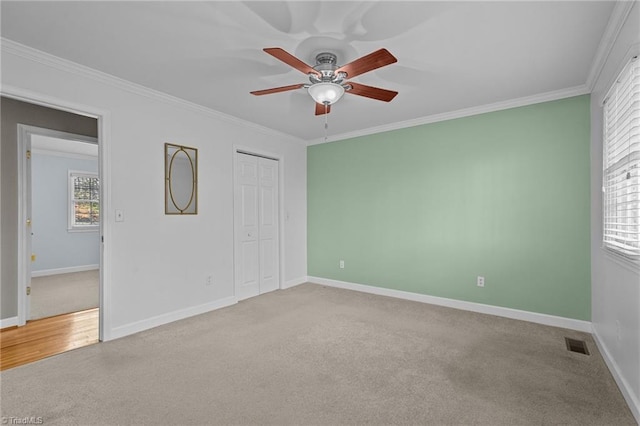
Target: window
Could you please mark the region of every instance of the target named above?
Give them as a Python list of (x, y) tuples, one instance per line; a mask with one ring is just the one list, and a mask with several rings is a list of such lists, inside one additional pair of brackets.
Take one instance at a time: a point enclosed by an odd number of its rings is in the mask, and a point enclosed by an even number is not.
[(99, 180), (96, 173), (87, 172), (69, 171), (69, 225), (68, 227), (70, 231), (97, 230), (99, 226), (100, 209), (99, 198)]
[(637, 262), (640, 258), (640, 145), (640, 61), (636, 55), (625, 67), (605, 98), (603, 128), (603, 189), (604, 193), (603, 218), (603, 244), (605, 248)]

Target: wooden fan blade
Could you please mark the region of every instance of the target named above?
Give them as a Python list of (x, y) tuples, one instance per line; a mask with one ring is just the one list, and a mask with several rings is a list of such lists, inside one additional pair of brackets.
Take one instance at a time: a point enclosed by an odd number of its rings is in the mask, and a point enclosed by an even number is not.
[(273, 56), (283, 62), (300, 71), (305, 74), (312, 73), (321, 76), (321, 74), (310, 66), (294, 56), (284, 50), (280, 48), (264, 48), (263, 50), (267, 53)]
[(360, 58), (352, 62), (337, 69), (336, 73), (341, 72), (345, 72), (348, 78), (352, 78), (356, 76), (393, 63), (397, 62), (397, 59), (386, 49), (383, 48)]
[(352, 89), (345, 91), (348, 93), (366, 97), (386, 102), (390, 102), (399, 92), (374, 87), (352, 82), (347, 82), (346, 84), (350, 85)]
[(293, 85), (285, 86), (280, 87), (262, 90), (255, 91), (249, 92), (252, 94), (257, 96), (264, 95), (281, 92), (287, 91), (294, 90), (304, 87), (304, 84), (297, 84)]
[(315, 106), (315, 115), (322, 115), (326, 113), (330, 113), (331, 111), (331, 105), (327, 105), (325, 111), (325, 106), (324, 104), (316, 103)]

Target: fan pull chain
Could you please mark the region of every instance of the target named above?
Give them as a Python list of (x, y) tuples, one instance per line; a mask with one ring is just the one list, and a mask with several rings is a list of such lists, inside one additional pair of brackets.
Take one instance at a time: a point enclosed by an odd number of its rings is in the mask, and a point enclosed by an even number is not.
[(324, 142), (326, 143), (328, 139), (328, 135), (327, 137), (328, 131), (328, 103), (325, 102), (324, 104), (325, 108), (325, 123), (324, 127), (325, 129), (325, 133)]

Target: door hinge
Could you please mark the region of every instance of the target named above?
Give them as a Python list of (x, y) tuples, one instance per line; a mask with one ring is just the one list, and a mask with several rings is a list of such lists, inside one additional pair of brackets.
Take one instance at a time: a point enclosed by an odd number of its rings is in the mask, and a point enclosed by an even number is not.
[(31, 291), (31, 287), (29, 285), (26, 289), (26, 294), (29, 295), (30, 295)]
[(27, 150), (26, 153), (26, 157), (27, 159), (31, 159), (31, 150)]
[(33, 254), (31, 256), (31, 260), (33, 263), (36, 259), (36, 256), (37, 255)]

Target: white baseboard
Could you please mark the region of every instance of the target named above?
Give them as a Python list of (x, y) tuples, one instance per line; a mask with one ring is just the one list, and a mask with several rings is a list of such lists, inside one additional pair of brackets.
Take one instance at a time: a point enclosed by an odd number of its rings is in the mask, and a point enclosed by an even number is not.
[(112, 340), (143, 331), (169, 323), (233, 305), (237, 303), (237, 299), (234, 296), (184, 309), (164, 314), (122, 326), (113, 328), (109, 334), (108, 340)]
[(591, 322), (544, 314), (537, 313), (502, 307), (427, 295), (354, 283), (346, 282), (318, 277), (310, 276), (308, 278), (309, 282), (334, 287), (391, 297), (448, 307), (520, 320), (546, 325), (590, 333), (592, 332)]
[(0, 319), (0, 329), (16, 326), (18, 325), (18, 318), (17, 316), (15, 317), (11, 317), (4, 319)]
[(61, 268), (44, 270), (36, 271), (32, 271), (31, 276), (32, 278), (38, 277), (54, 275), (64, 274), (68, 273), (81, 272), (99, 269), (99, 264), (94, 264), (90, 265), (84, 265), (72, 267)]
[(621, 373), (618, 364), (617, 364), (602, 340), (599, 335), (595, 327), (593, 327), (592, 334), (600, 352), (608, 368), (617, 384), (638, 424), (640, 425), (640, 396), (635, 394)]
[(291, 280), (287, 281), (282, 285), (281, 289), (287, 289), (307, 282), (309, 278), (310, 277), (304, 276)]

